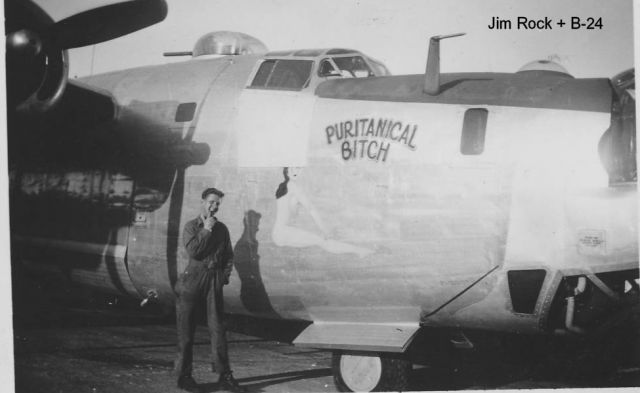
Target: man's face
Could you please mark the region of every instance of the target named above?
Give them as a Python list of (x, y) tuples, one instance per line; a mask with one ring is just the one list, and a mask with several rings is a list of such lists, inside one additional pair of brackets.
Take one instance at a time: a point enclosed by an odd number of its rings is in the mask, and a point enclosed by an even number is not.
[(209, 194), (202, 202), (202, 215), (206, 217), (213, 216), (218, 210), (222, 200), (223, 199), (214, 194)]

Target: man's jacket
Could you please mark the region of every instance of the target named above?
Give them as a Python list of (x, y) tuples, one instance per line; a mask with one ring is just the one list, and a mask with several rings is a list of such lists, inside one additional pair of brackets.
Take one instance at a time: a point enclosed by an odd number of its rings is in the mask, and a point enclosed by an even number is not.
[(204, 228), (204, 222), (200, 216), (186, 223), (183, 232), (183, 239), (185, 247), (190, 259), (190, 263), (194, 262), (206, 264), (207, 268), (224, 271), (225, 284), (228, 280), (233, 266), (233, 252), (228, 229), (222, 222), (216, 221), (211, 231)]

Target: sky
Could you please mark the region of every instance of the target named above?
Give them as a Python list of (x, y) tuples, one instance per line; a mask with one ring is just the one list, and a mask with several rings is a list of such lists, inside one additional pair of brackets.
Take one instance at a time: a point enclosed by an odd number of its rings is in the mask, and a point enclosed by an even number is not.
[[(75, 77), (132, 67), (176, 61), (162, 56), (162, 52), (191, 50), (199, 37), (211, 31), (227, 30), (244, 32), (263, 41), (270, 50), (337, 47), (357, 49), (385, 63), (393, 74), (412, 74), (424, 72), (429, 36), (465, 32), (465, 36), (445, 41), (442, 45), (442, 72), (474, 71), (513, 72), (532, 60), (551, 59), (560, 63), (575, 77), (609, 77), (633, 66), (633, 23), (632, 0), (393, 0), (168, 0), (169, 14), (165, 20), (146, 29), (109, 42), (70, 51), (70, 76)], [(57, 20), (93, 6), (113, 2), (108, 0), (36, 0)], [(567, 25), (561, 28), (555, 24), (561, 18), (568, 23), (572, 17), (602, 19), (602, 29), (573, 30)], [(517, 17), (553, 20), (550, 30), (521, 30), (515, 24)], [(504, 20), (512, 20), (512, 30), (492, 30), (487, 27), (494, 16)]]

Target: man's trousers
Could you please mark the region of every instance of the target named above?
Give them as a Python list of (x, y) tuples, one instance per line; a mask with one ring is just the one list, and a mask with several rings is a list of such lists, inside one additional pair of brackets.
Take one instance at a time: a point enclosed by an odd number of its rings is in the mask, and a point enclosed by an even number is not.
[(229, 371), (229, 365), (226, 332), (223, 322), (223, 271), (219, 269), (208, 269), (204, 263), (192, 260), (179, 278), (175, 288), (177, 296), (176, 305), (178, 343), (178, 354), (175, 364), (175, 369), (179, 376), (191, 376), (192, 370), (194, 335), (196, 327), (196, 310), (202, 300), (206, 300), (207, 323), (209, 328), (213, 361), (216, 371), (221, 375)]

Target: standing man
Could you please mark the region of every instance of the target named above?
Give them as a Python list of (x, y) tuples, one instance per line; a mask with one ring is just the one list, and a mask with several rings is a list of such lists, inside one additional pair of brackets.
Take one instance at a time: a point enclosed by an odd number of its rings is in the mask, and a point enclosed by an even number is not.
[(219, 385), (221, 389), (237, 392), (245, 391), (233, 377), (229, 364), (225, 327), (223, 323), (223, 285), (228, 284), (232, 266), (233, 252), (227, 227), (216, 219), (215, 215), (225, 194), (215, 188), (206, 188), (202, 194), (201, 211), (198, 217), (186, 223), (183, 233), (183, 241), (189, 257), (188, 266), (179, 278), (175, 288), (177, 296), (176, 305), (178, 344), (178, 355), (175, 366), (178, 374), (178, 387), (191, 392), (199, 392), (200, 389), (192, 376), (192, 366), (194, 335), (196, 326), (195, 311), (199, 302), (206, 299), (207, 320), (210, 336), (215, 369), (220, 374)]

